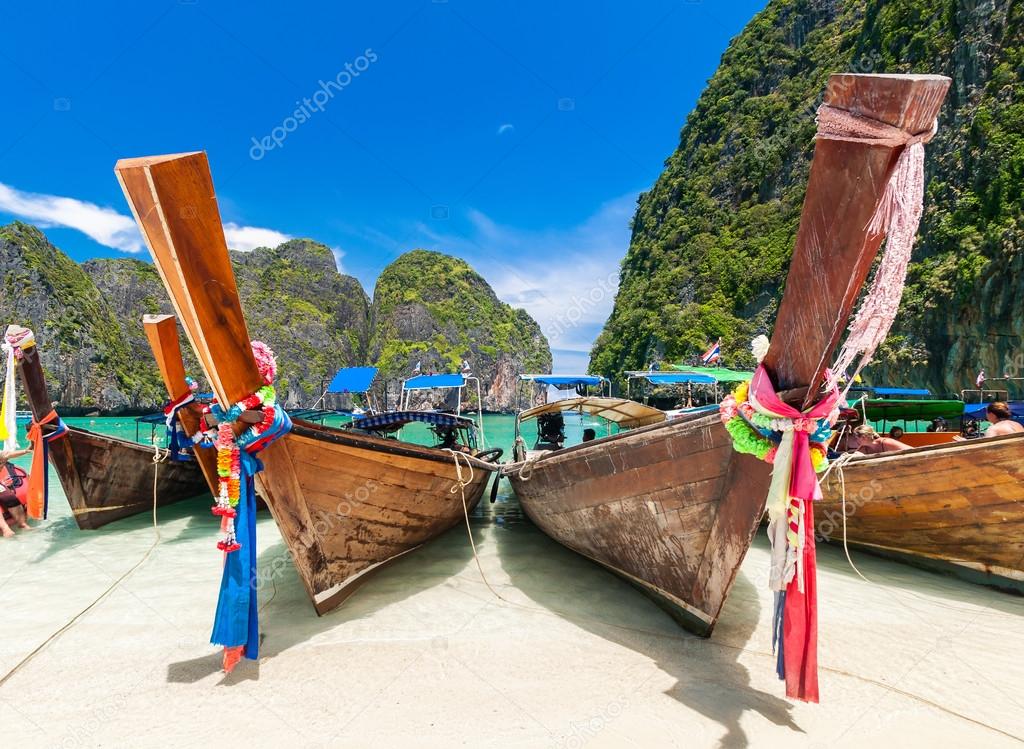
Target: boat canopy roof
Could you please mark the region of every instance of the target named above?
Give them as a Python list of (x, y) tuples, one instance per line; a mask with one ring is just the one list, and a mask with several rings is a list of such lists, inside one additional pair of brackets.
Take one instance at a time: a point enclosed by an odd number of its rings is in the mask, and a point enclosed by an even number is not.
[(459, 388), (464, 386), (466, 381), (464, 375), (460, 374), (428, 374), (424, 375), (420, 375), (407, 379), (403, 384), (403, 389), (408, 390), (455, 388)]
[(596, 375), (582, 374), (567, 374), (563, 375), (551, 374), (521, 374), (519, 379), (525, 381), (532, 381), (544, 385), (552, 386), (558, 389), (569, 389), (580, 385), (591, 386), (598, 386), (607, 381), (604, 377)]
[(649, 371), (627, 372), (629, 379), (644, 379), (654, 385), (683, 384), (714, 384), (719, 381), (711, 375), (694, 372), (671, 372)]
[(377, 367), (348, 367), (340, 369), (329, 384), (326, 392), (333, 393), (364, 393), (368, 392), (378, 371)]
[(433, 425), (466, 428), (471, 428), (475, 426), (474, 421), (469, 418), (449, 413), (434, 411), (391, 411), (354, 419), (349, 426), (355, 429), (381, 431), (394, 431), (411, 422), (419, 422)]
[(613, 422), (624, 428), (634, 428), (662, 422), (667, 418), (663, 411), (626, 399), (603, 397), (581, 397), (560, 400), (534, 407), (522, 412), (519, 416), (520, 422), (536, 418), (544, 414), (570, 411), (587, 414)]
[[(670, 365), (673, 371), (696, 376), (701, 375), (712, 378), (711, 382), (717, 382), (721, 383), (750, 381), (753, 376), (753, 372), (734, 370), (723, 367), (709, 367), (674, 365)], [(697, 379), (683, 380), (683, 382), (699, 383)], [(649, 372), (637, 374), (666, 374), (663, 372)]]
[[(970, 418), (981, 420), (986, 418), (988, 403), (983, 403), (979, 404), (971, 404), (964, 409), (964, 415)], [(1024, 402), (1018, 401), (1011, 401), (1007, 403), (1014, 419), (1020, 419), (1024, 418)]]
[(878, 387), (877, 387), (870, 387), (868, 390), (878, 396), (884, 397), (889, 396), (901, 396), (926, 398), (932, 395), (929, 389), (921, 388)]
[(959, 400), (917, 399), (901, 399), (897, 400), (877, 399), (869, 399), (864, 401), (864, 410), (868, 419), (873, 421), (882, 420), (916, 420), (920, 421), (929, 420), (941, 417), (948, 419), (959, 418), (964, 412), (964, 403)]

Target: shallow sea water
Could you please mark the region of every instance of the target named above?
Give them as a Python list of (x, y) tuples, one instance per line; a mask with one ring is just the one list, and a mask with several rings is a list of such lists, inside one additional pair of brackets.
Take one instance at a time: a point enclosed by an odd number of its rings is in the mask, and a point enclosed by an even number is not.
[[(510, 746), (521, 747), (718, 746), (853, 747), (875, 742), (908, 746), (1019, 746), (1024, 732), (1024, 600), (854, 551), (854, 559), (871, 584), (856, 577), (837, 546), (819, 549), (821, 706), (789, 703), (773, 672), (770, 638), (771, 597), (764, 586), (769, 554), (763, 535), (755, 539), (711, 640), (690, 637), (637, 590), (545, 537), (525, 517), (504, 481), (495, 504), (483, 500), (468, 523), (478, 559), (462, 525), (378, 573), (336, 612), (315, 616), (272, 519), (265, 513), (258, 520), (259, 565), (268, 582), (260, 587), (262, 656), (225, 677), (208, 638), (220, 573), (216, 522), (208, 512), (209, 498), (183, 502), (159, 510), (156, 537), (149, 515), (130, 518), (93, 532), (77, 531), (56, 478), (51, 475), (51, 517), (32, 531), (0, 541), (0, 678), (88, 606), (96, 604), (0, 687), (3, 746), (203, 746), (219, 742), (300, 747), (367, 746)], [(68, 419), (83, 428), (134, 438), (133, 419)], [(487, 416), (485, 430), (488, 445), (512, 446), (512, 416)], [(99, 601), (117, 579), (145, 558), (140, 567)], [(570, 443), (583, 425), (569, 424)]]

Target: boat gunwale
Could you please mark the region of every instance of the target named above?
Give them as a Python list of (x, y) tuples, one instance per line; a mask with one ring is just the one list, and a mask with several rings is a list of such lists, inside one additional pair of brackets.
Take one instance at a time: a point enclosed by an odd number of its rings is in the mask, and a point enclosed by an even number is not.
[(861, 465), (865, 463), (888, 462), (946, 450), (960, 451), (968, 448), (981, 449), (992, 445), (1019, 440), (1024, 441), (1024, 432), (1005, 435), (999, 435), (968, 440), (955, 440), (938, 444), (921, 446), (903, 450), (871, 454), (861, 453), (853, 453), (845, 466)]
[(550, 451), (536, 458), (505, 464), (502, 469), (502, 474), (507, 476), (520, 471), (529, 463), (532, 469), (539, 463), (545, 461), (550, 464), (565, 456), (577, 453), (594, 448), (606, 446), (615, 441), (629, 438), (639, 434), (644, 434), (658, 430), (684, 426), (696, 428), (711, 426), (720, 421), (719, 414), (699, 414), (685, 415), (647, 426), (628, 430), (557, 450)]

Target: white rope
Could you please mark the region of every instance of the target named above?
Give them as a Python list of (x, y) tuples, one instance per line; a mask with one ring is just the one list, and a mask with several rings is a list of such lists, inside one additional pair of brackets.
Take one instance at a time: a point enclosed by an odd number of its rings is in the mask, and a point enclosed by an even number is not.
[(152, 517), (154, 536), (153, 542), (137, 563), (119, 577), (88, 605), (47, 638), (4, 675), (0, 680), (0, 688), (10, 679), (48, 646), (73, 626), (91, 610), (101, 603), (125, 580), (147, 561), (156, 547), (161, 542), (161, 535), (157, 524), (158, 466), (167, 459), (169, 451), (165, 450), (162, 454), (159, 447), (154, 445), (155, 452), (153, 457), (154, 471)]

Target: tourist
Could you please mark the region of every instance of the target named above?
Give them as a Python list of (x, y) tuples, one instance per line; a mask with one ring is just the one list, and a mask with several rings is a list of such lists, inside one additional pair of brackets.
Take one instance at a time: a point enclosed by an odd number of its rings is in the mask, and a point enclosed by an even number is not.
[(4, 516), (10, 514), (13, 522), (22, 529), (29, 529), (26, 511), (12, 485), (14, 478), (8, 468), (9, 461), (28, 454), (31, 448), (19, 450), (5, 451), (0, 450), (0, 534), (4, 537), (11, 537), (15, 535)]
[(888, 436), (895, 440), (901, 440), (904, 434), (904, 430), (901, 427), (895, 426), (890, 429)]
[(585, 428), (583, 431), (582, 442), (588, 442), (594, 440), (596, 437), (596, 431), (592, 428)]
[(1024, 426), (1014, 420), (1012, 412), (1007, 402), (998, 401), (988, 404), (986, 411), (986, 418), (990, 425), (983, 435), (987, 437), (1005, 435), (1024, 432)]
[(911, 446), (891, 437), (881, 437), (870, 425), (861, 425), (854, 430), (854, 436), (849, 446), (864, 454), (874, 454), (911, 449)]

